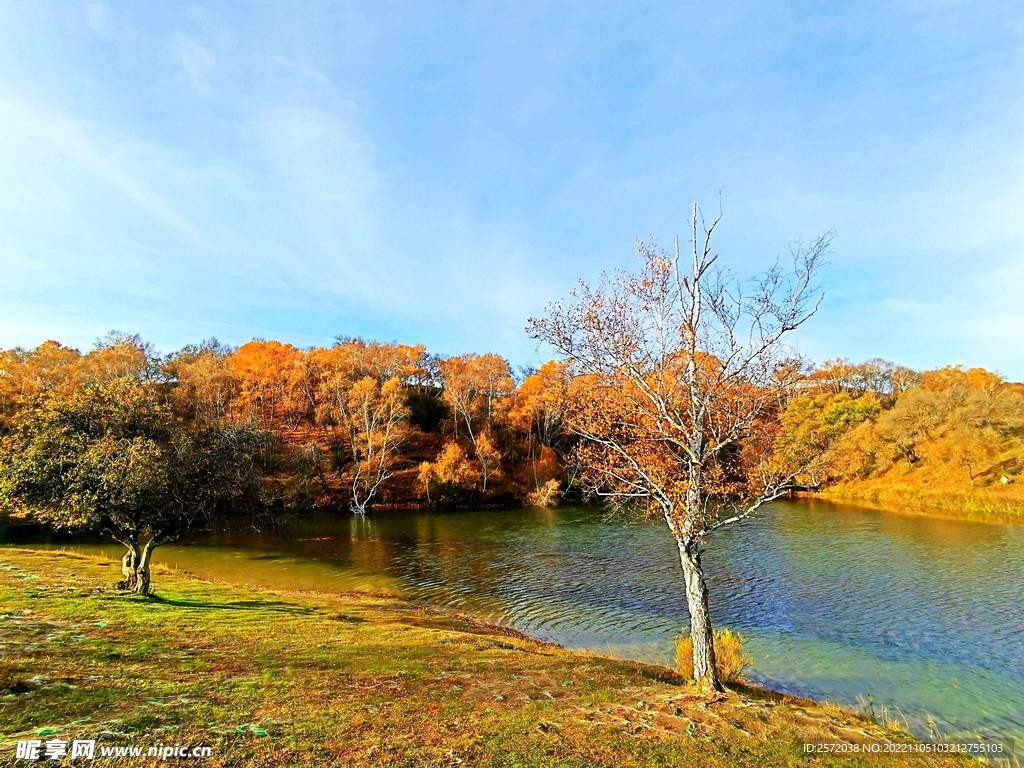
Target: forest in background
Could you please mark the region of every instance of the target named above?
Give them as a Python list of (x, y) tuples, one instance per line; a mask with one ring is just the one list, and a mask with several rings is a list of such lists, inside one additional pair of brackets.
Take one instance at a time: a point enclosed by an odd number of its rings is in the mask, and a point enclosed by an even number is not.
[(997, 374), (981, 368), (946, 367), (920, 372), (876, 360), (856, 365), (838, 358), (815, 367), (806, 384), (808, 392), (790, 402), (782, 418), (782, 432), (777, 451), (810, 450), (820, 456), (822, 494), (829, 497), (916, 508), (922, 511), (981, 519), (1024, 520), (1024, 488), (1020, 484), (1024, 461), (1024, 384), (1007, 382)]
[[(262, 437), (251, 444), (261, 452), (269, 503), (285, 509), (433, 506), (444, 507), (547, 505), (581, 498), (573, 456), (574, 436), (564, 428), (563, 415), (582, 380), (557, 361), (517, 372), (498, 354), (434, 357), (423, 347), (340, 337), (333, 346), (302, 349), (275, 341), (254, 340), (234, 349), (211, 340), (161, 356), (137, 336), (111, 333), (85, 354), (51, 340), (34, 349), (10, 349), (0, 353), (0, 432), (9, 435), (46, 403), (127, 380), (186, 432), (205, 433), (241, 424)], [(952, 367), (920, 372), (878, 359), (859, 364), (837, 359), (812, 366), (795, 360), (804, 377), (772, 413), (773, 454), (780, 463), (809, 459), (805, 485), (829, 496), (887, 503), (908, 503), (983, 516), (1021, 517), (1024, 456), (1024, 387), (983, 369)]]

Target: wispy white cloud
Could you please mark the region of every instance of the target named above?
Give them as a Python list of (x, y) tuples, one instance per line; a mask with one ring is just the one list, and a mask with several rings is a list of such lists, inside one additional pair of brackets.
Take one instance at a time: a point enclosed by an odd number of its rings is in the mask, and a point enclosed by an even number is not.
[(150, 187), (146, 180), (148, 173), (145, 161), (140, 162), (136, 156), (142, 145), (122, 142), (105, 149), (91, 136), (87, 125), (37, 107), (25, 101), (6, 99), (0, 101), (0, 144), (3, 148), (0, 162), (5, 166), (30, 166), (44, 158), (57, 156), (67, 162), (63, 173), (84, 171), (103, 186), (114, 188), (129, 201), (159, 221), (198, 240), (197, 229)]
[(302, 75), (304, 78), (315, 81), (332, 88), (336, 89), (337, 87), (332, 81), (321, 72), (301, 64), (292, 61), (282, 56), (274, 55), (271, 60)]
[(169, 42), (172, 53), (179, 63), (183, 73), (194, 90), (201, 95), (209, 95), (212, 90), (210, 82), (210, 75), (216, 63), (216, 57), (193, 37), (179, 32), (175, 32), (171, 34)]
[(304, 252), (304, 257), (292, 267), (307, 280), (340, 293), (371, 294), (381, 274), (373, 259), (379, 225), (378, 215), (383, 193), (381, 180), (371, 161), (371, 149), (357, 135), (350, 121), (339, 113), (313, 106), (276, 106), (260, 115), (254, 126), (272, 173), (285, 184), (286, 198), (281, 201), (304, 226), (293, 235), (296, 247)]
[(415, 192), (424, 185), (409, 181), (399, 169), (378, 167), (374, 148), (351, 114), (319, 108), (281, 105), (262, 114), (254, 127), (273, 172), (287, 184), (285, 202), (303, 224), (299, 235), (293, 233), (289, 248), (301, 256), (265, 265), (272, 271), (284, 271), (313, 301), (328, 302), (336, 295), (369, 315), (407, 322), (446, 347), (470, 344), (485, 350), (489, 340), (528, 359), (531, 344), (521, 332), (526, 315), (538, 307), (537, 297), (553, 290), (546, 267), (534, 263), (519, 239), (502, 224), (483, 225), (474, 221), (455, 195), (434, 188), (420, 197)]
[(91, 2), (86, 5), (86, 16), (88, 24), (95, 32), (100, 33), (104, 31), (107, 12), (107, 8), (104, 3), (98, 2)]

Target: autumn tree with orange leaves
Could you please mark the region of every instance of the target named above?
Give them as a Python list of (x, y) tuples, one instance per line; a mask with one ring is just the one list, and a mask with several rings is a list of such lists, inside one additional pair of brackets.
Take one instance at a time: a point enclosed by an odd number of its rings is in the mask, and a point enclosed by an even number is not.
[(319, 427), (341, 465), (347, 468), (351, 497), (350, 507), (355, 513), (363, 514), (379, 496), (382, 485), (393, 476), (399, 450), (408, 437), (409, 429), (404, 380), (409, 381), (422, 370), (418, 363), (424, 351), (424, 347), (368, 342), (358, 339), (342, 339), (333, 347), (311, 349), (300, 362), (294, 390), (299, 395), (308, 418)]
[(522, 425), (541, 446), (548, 448), (554, 448), (560, 435), (566, 395), (569, 385), (566, 363), (559, 361), (548, 361), (534, 372), (524, 378), (518, 389), (516, 400), (510, 412), (511, 419)]
[(26, 399), (77, 380), (82, 354), (76, 349), (66, 347), (55, 341), (47, 341), (32, 350), (17, 348), (0, 352), (0, 425), (5, 425), (14, 415)]
[(493, 354), (477, 355), (471, 353), (439, 361), (439, 368), (444, 387), (442, 396), (452, 412), (454, 434), (457, 439), (461, 431), (476, 446), (478, 432), (489, 428), (493, 421), (496, 403), (499, 399), (512, 393), (515, 388), (508, 362), (502, 357)]
[(568, 302), (549, 305), (543, 318), (529, 320), (528, 333), (552, 346), (565, 360), (573, 377), (564, 416), (568, 428), (580, 438), (575, 458), (584, 469), (582, 480), (593, 494), (607, 498), (618, 508), (635, 508), (663, 519), (677, 542), (686, 588), (695, 679), (705, 691), (720, 691), (701, 550), (708, 533), (742, 519), (795, 486), (799, 468), (780, 468), (770, 460), (770, 432), (778, 426), (773, 411), (781, 400), (779, 391), (795, 384), (791, 377), (779, 374), (790, 355), (782, 339), (814, 314), (820, 300), (814, 289), (815, 277), (833, 236), (829, 232), (794, 250), (791, 271), (775, 265), (756, 281), (740, 282), (721, 266), (711, 247), (711, 236), (721, 216), (706, 226), (695, 205), (692, 220), (692, 260), (682, 261), (677, 240), (674, 255), (667, 255), (650, 243), (639, 248), (643, 266), (637, 275), (620, 270), (592, 288), (584, 282)]
[(563, 420), (570, 381), (566, 363), (559, 361), (549, 361), (525, 377), (518, 388), (508, 413), (509, 422), (526, 434), (525, 464), (530, 468), (527, 474), (535, 489), (526, 495), (527, 503), (537, 506), (547, 506), (556, 502), (560, 494), (560, 482), (553, 477), (562, 470), (558, 454), (564, 454), (563, 439), (565, 435)]
[(403, 385), (407, 386), (423, 374), (425, 349), (424, 345), (410, 345), (369, 341), (357, 337), (339, 336), (333, 350), (343, 359), (343, 365), (351, 374), (354, 379), (370, 376), (382, 382), (396, 377)]
[(472, 444), (481, 469), (484, 491), (486, 491), (488, 479), (501, 459), (501, 453), (492, 436), (491, 429), (498, 411), (505, 410), (506, 402), (516, 390), (508, 361), (495, 354), (470, 354), (452, 357), (439, 362), (439, 368), (444, 387), (442, 397), (449, 407), (452, 415), (454, 436), (458, 438), (460, 432), (464, 433)]
[(475, 450), (477, 459), (481, 467), (482, 481), (482, 492), (487, 493), (487, 488), (488, 480), (500, 460), (501, 455), (499, 450), (488, 432), (484, 432), (479, 434), (476, 441)]
[(198, 345), (188, 345), (171, 356), (162, 367), (170, 377), (173, 385), (169, 394), (169, 399), (176, 412), (198, 429), (217, 427), (227, 418), (229, 408), (238, 390), (238, 382), (232, 370), (225, 361), (232, 350), (211, 338)]
[(292, 345), (273, 341), (254, 340), (245, 344), (226, 358), (226, 364), (235, 378), (238, 388), (236, 403), (239, 413), (261, 429), (294, 429), (298, 423), (300, 397), (296, 385), (303, 353)]

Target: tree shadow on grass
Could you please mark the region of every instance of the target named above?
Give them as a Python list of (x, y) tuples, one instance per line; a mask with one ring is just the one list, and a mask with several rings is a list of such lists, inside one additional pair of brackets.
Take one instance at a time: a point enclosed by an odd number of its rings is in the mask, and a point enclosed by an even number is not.
[(151, 596), (150, 601), (170, 606), (208, 610), (233, 610), (256, 611), (267, 611), (285, 613), (293, 615), (317, 615), (322, 613), (316, 609), (282, 601), (254, 600), (226, 602), (203, 602), (191, 600), (162, 598), (158, 596)]

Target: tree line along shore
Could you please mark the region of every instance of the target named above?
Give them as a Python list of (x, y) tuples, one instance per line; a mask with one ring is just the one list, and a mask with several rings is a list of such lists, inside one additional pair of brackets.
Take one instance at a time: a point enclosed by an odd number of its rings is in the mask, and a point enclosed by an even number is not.
[[(164, 410), (181, 432), (206, 433), (240, 423), (249, 429), (249, 450), (259, 453), (269, 503), (288, 509), (342, 508), (546, 505), (583, 498), (573, 450), (578, 441), (563, 419), (575, 383), (566, 364), (556, 361), (517, 371), (499, 354), (434, 356), (422, 346), (339, 338), (335, 345), (304, 350), (274, 341), (255, 340), (235, 349), (211, 340), (161, 356), (137, 336), (111, 333), (85, 354), (50, 340), (34, 349), (10, 349), (0, 353), (0, 433), (9, 436), (47, 402), (129, 379), (139, 391), (120, 395)], [(800, 361), (802, 380), (769, 415), (778, 422), (773, 449), (781, 460), (803, 459), (809, 470), (803, 480), (817, 496), (915, 509), (932, 514), (1018, 522), (1024, 517), (1024, 387), (983, 369), (951, 367), (921, 372), (876, 359), (858, 365), (838, 358), (812, 366)], [(9, 439), (1, 450), (17, 450)]]

